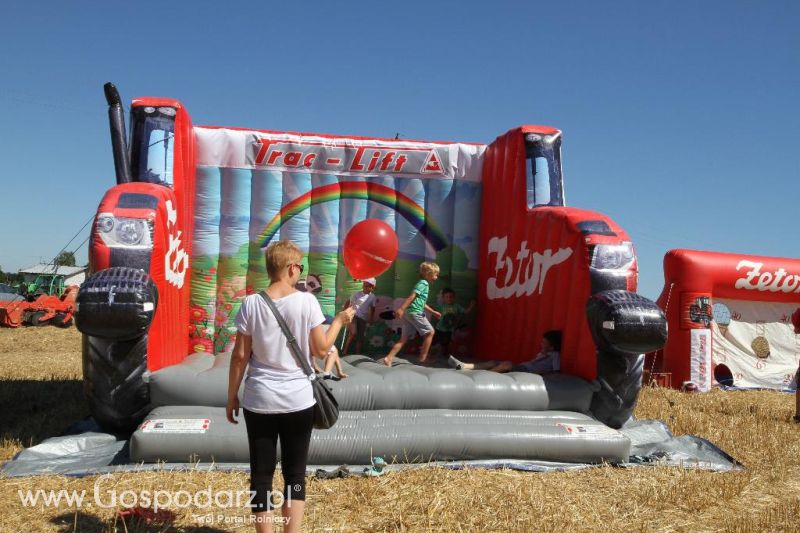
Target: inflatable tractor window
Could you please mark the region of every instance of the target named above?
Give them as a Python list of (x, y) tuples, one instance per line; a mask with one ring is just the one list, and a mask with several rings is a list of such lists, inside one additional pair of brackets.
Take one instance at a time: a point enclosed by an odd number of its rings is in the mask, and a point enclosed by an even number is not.
[[(101, 201), (91, 239), (90, 264), (95, 277), (84, 290), (104, 305), (80, 305), (78, 322), (85, 335), (85, 377), (94, 415), (103, 426), (118, 430), (134, 430), (145, 410), (156, 406), (158, 416), (188, 418), (169, 406), (196, 406), (190, 413), (212, 420), (225, 403), (227, 353), (235, 340), (233, 321), (243, 297), (267, 286), (263, 249), (275, 239), (291, 239), (305, 251), (302, 287), (316, 296), (325, 314), (332, 316), (361, 285), (345, 265), (342, 246), (352, 226), (369, 218), (385, 223), (397, 234), (398, 257), (377, 280), (377, 321), (368, 327), (363, 353), (346, 359), (354, 377), (336, 383), (335, 392), (346, 412), (368, 411), (392, 431), (403, 431), (425, 457), (477, 458), (550, 456), (515, 432), (516, 423), (545, 424), (554, 435), (585, 440), (564, 458), (618, 457), (625, 445), (610, 454), (591, 446), (604, 439), (603, 433), (575, 429), (583, 424), (618, 427), (631, 415), (641, 383), (641, 354), (661, 347), (666, 339), (666, 321), (655, 304), (635, 294), (638, 269), (629, 236), (603, 214), (564, 206), (560, 155), (561, 131), (546, 126), (524, 126), (510, 130), (490, 144), (412, 141), (215, 127), (194, 126), (180, 101), (140, 97), (132, 102), (132, 150), (129, 157), (118, 94), (110, 83), (106, 89), (118, 180)], [(399, 324), (392, 312), (413, 289), (421, 261), (437, 261), (441, 278), (431, 286), (429, 304), (438, 307), (444, 287), (453, 288), (462, 307), (477, 301), (476, 311), (458, 323), (449, 350), (460, 356), (520, 362), (536, 357), (543, 332), (554, 328), (563, 331), (561, 375), (546, 377), (516, 373), (505, 375), (426, 368), (405, 364), (393, 369), (380, 368), (373, 358), (386, 353), (398, 335)], [(446, 420), (457, 432), (471, 426), (475, 452), (459, 454), (424, 440)], [(136, 438), (142, 458), (167, 457), (166, 447)], [(376, 446), (378, 429), (367, 432), (362, 450)], [(342, 423), (333, 429), (346, 441), (357, 438)], [(502, 436), (499, 447), (484, 446), (488, 433)], [(344, 458), (336, 450), (320, 454), (327, 462)], [(115, 283), (117, 277), (130, 280), (122, 292)], [(139, 326), (146, 317), (152, 317), (147, 331)], [(401, 446), (397, 439), (387, 439), (384, 446)], [(224, 431), (224, 414), (214, 427)], [(124, 399), (112, 389), (129, 391)]]

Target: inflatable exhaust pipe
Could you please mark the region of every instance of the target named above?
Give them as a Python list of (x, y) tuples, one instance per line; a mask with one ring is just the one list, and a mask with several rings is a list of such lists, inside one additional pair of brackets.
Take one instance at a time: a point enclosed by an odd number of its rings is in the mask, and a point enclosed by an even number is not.
[(109, 82), (103, 85), (105, 96), (109, 107), (108, 111), (116, 178), (117, 184), (128, 183), (132, 181), (127, 140), (126, 137), (124, 116), (120, 96), (117, 89), (113, 83)]

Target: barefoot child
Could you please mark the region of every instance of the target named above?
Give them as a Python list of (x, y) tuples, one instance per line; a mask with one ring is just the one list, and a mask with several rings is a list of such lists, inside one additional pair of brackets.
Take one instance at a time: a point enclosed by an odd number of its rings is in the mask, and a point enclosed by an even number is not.
[(343, 371), (341, 361), (338, 350), (336, 346), (332, 346), (324, 359), (324, 367), (321, 371), (315, 357), (314, 361), (314, 365), (316, 373), (321, 373), (322, 379), (337, 379), (333, 375), (331, 371), (335, 365), (337, 374), (339, 379), (347, 378), (348, 374)]
[(544, 333), (541, 343), (541, 350), (533, 360), (516, 365), (509, 361), (487, 361), (479, 363), (464, 363), (450, 355), (448, 362), (451, 366), (459, 370), (483, 369), (501, 373), (513, 371), (518, 372), (527, 372), (541, 374), (559, 373), (560, 369), (560, 353), (562, 334), (557, 330), (551, 330)]
[(355, 314), (354, 321), (348, 325), (348, 337), (344, 346), (343, 351), (345, 355), (349, 352), (349, 348), (354, 339), (356, 343), (356, 352), (362, 354), (363, 342), (368, 324), (374, 322), (376, 297), (373, 292), (376, 286), (376, 282), (375, 278), (367, 278), (362, 281), (362, 290), (354, 293), (346, 303), (344, 309), (352, 306), (355, 310)]
[(426, 310), (430, 312), (434, 318), (439, 319), (442, 315), (427, 305), (430, 283), (438, 279), (439, 267), (435, 262), (423, 262), (420, 266), (420, 274), (421, 278), (414, 287), (412, 292), (395, 313), (397, 317), (402, 320), (402, 331), (400, 340), (394, 345), (389, 353), (383, 360), (385, 365), (391, 367), (393, 359), (401, 350), (408, 339), (418, 334), (423, 337), (423, 341), (419, 356), (419, 363), (427, 362), (428, 353), (432, 343), (434, 334), (434, 329), (424, 314)]

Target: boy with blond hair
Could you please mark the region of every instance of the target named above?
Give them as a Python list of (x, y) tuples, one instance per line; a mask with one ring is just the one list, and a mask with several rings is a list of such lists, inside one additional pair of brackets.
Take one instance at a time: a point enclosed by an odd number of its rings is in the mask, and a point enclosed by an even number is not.
[(438, 279), (440, 268), (435, 262), (423, 262), (420, 266), (420, 279), (414, 287), (411, 294), (395, 312), (396, 317), (402, 320), (402, 331), (400, 340), (393, 346), (389, 353), (383, 360), (384, 365), (391, 367), (393, 359), (402, 349), (407, 340), (418, 334), (424, 339), (420, 350), (419, 363), (425, 363), (434, 337), (434, 329), (424, 314), (426, 310), (435, 318), (440, 318), (441, 314), (427, 305), (430, 283)]

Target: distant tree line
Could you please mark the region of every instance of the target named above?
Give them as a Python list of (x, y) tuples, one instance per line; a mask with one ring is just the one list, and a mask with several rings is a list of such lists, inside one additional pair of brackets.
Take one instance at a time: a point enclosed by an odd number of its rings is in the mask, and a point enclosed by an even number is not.
[[(54, 272), (57, 266), (68, 266), (72, 267), (76, 266), (76, 261), (74, 252), (68, 251), (62, 251), (55, 259), (52, 263)], [(5, 272), (0, 265), (0, 283), (5, 283), (11, 285), (21, 284), (24, 279), (24, 275), (18, 272)]]
[(22, 282), (24, 277), (21, 273), (15, 272), (6, 272), (2, 270), (2, 267), (0, 267), (0, 282), (8, 284), (14, 286)]
[(67, 251), (63, 251), (56, 257), (55, 262), (55, 266), (68, 266), (72, 267), (76, 266), (76, 262), (74, 252)]

